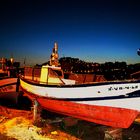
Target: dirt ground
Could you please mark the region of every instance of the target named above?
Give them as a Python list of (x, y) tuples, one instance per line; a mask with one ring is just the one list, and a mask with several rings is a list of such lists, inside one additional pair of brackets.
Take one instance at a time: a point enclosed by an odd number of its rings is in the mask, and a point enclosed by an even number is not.
[[(21, 106), (9, 103), (2, 103), (4, 102), (0, 101), (0, 140), (53, 140), (102, 140), (113, 139), (110, 134), (108, 138), (108, 131), (111, 132), (116, 131), (116, 129), (109, 127), (96, 124), (80, 120), (70, 118), (46, 111), (42, 111), (38, 121), (34, 122), (33, 119), (33, 111), (27, 100), (25, 101), (20, 102), (22, 103), (22, 108)], [(131, 140), (139, 140), (140, 138), (140, 125), (135, 123), (129, 128), (127, 129), (117, 129), (118, 133), (119, 131), (118, 135), (122, 135), (121, 136), (114, 138), (114, 139)]]

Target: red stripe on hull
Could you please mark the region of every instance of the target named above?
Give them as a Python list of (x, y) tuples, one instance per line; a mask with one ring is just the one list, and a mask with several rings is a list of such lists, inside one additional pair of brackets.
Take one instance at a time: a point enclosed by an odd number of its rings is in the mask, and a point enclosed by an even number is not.
[(138, 114), (138, 111), (127, 109), (117, 108), (113, 107), (109, 107), (92, 105), (82, 104), (66, 101), (62, 101), (45, 98), (38, 98), (37, 100), (42, 107), (49, 110), (59, 113), (74, 117), (96, 123), (110, 126), (115, 127), (124, 128), (128, 128), (133, 122)]
[(29, 92), (22, 88), (21, 88), (24, 93), (29, 96), (30, 100), (31, 98), (32, 100), (36, 98), (38, 102), (41, 106), (42, 107), (47, 110), (58, 113), (70, 116), (84, 120), (99, 124), (115, 127), (122, 128), (128, 128), (133, 122), (139, 113), (138, 111), (129, 109), (120, 108), (103, 106), (90, 105), (77, 103), (68, 101), (64, 101), (55, 99), (46, 98), (38, 96)]

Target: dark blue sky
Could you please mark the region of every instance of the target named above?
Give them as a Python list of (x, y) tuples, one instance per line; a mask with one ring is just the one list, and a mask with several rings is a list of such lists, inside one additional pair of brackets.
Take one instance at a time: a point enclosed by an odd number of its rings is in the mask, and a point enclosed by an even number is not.
[(0, 57), (5, 57), (10, 58), (12, 54), (17, 61), (21, 61), (21, 64), (26, 56), (26, 63), (31, 64), (42, 63), (48, 61), (55, 41), (58, 43), (59, 49), (59, 56), (61, 57), (65, 56), (72, 57), (77, 57), (81, 59), (86, 61), (104, 63), (102, 62), (111, 61), (113, 62), (118, 61), (125, 61), (128, 63), (140, 63), (140, 58), (137, 54), (137, 49), (140, 48), (140, 3), (134, 0), (130, 1), (126, 0), (81, 0), (36, 0), (30, 1), (32, 0), (1, 0), (0, 3)]

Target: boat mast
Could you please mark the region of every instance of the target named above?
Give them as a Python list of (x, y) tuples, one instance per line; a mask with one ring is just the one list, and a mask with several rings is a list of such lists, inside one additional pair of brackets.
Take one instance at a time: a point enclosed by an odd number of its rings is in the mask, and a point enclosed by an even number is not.
[(59, 62), (58, 57), (59, 59), (58, 50), (58, 45), (55, 41), (54, 46), (52, 53), (50, 57), (50, 65), (52, 66), (56, 66), (56, 67), (60, 65)]

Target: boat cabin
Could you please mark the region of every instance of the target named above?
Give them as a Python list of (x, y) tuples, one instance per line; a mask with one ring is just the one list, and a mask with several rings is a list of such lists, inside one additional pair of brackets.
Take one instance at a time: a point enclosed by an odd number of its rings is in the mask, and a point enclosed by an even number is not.
[(42, 68), (33, 67), (35, 68), (29, 67), (25, 67), (24, 72), (24, 78), (32, 81), (35, 82), (42, 84), (57, 85), (66, 85), (71, 84), (69, 85), (75, 84), (75, 80), (68, 79), (64, 79), (64, 74), (62, 69), (60, 68), (62, 67), (51, 66), (47, 65), (45, 66), (40, 67)]
[(62, 80), (60, 79), (64, 78), (64, 76), (63, 72), (60, 67), (46, 66), (42, 66), (41, 70), (40, 81), (41, 84), (45, 83), (52, 84), (64, 84)]

